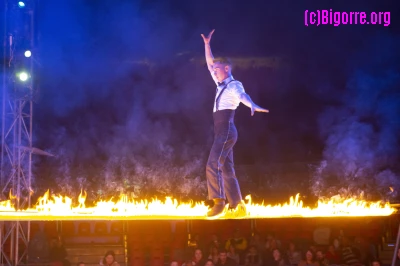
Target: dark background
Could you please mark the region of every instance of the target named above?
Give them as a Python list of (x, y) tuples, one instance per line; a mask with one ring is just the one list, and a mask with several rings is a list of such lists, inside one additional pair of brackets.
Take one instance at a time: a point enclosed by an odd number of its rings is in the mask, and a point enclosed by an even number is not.
[[(215, 86), (205, 65), (203, 39), (199, 36), (216, 28), (211, 44), (214, 56), (230, 56), (235, 64), (233, 76), (244, 84), (245, 89), (256, 103), (270, 110), (269, 114), (258, 113), (252, 118), (246, 105), (239, 106), (236, 119), (239, 137), (235, 150), (235, 160), (243, 194), (266, 199), (284, 199), (298, 192), (312, 199), (337, 195), (396, 200), (400, 189), (399, 170), (400, 101), (399, 74), (399, 7), (396, 1), (266, 1), (185, 1), (61, 0), (57, 1), (40, 1), (37, 6), (36, 21), (37, 96), (34, 113), (35, 146), (56, 155), (56, 157), (35, 157), (34, 171), (35, 177), (34, 190), (39, 194), (50, 187), (51, 191), (75, 195), (83, 187), (94, 197), (131, 193), (135, 196), (170, 195), (187, 198), (206, 198), (205, 164), (212, 141), (212, 108)], [(304, 26), (304, 14), (306, 10), (331, 9), (335, 11), (391, 12), (390, 26), (376, 25)]]

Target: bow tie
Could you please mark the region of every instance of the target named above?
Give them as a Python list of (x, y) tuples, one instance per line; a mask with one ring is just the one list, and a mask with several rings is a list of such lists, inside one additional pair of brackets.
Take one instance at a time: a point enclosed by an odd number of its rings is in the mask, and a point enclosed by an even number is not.
[(225, 82), (217, 82), (218, 86), (226, 85), (225, 84)]

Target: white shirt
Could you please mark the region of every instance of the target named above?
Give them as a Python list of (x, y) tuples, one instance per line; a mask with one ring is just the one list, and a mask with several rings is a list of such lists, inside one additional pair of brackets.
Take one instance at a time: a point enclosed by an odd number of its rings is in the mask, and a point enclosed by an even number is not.
[[(231, 82), (230, 82), (224, 91), (219, 99), (218, 110), (222, 110), (229, 109), (234, 110), (239, 106), (240, 102), (240, 98), (241, 94), (245, 92), (244, 88), (241, 82), (236, 80)], [(214, 103), (213, 112), (216, 112), (216, 100), (219, 95), (220, 95), (221, 91), (225, 86), (225, 85), (218, 86), (218, 81), (213, 72), (211, 72), (212, 77), (218, 87), (217, 88), (218, 90), (216, 94), (214, 99)], [(229, 76), (229, 77), (222, 81), (226, 84), (230, 81), (234, 79), (233, 76)]]

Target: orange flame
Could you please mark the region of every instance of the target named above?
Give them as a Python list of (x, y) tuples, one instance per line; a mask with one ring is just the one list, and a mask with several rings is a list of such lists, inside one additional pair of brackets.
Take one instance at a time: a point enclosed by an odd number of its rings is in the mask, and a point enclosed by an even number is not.
[[(204, 202), (179, 202), (171, 197), (168, 197), (163, 201), (156, 198), (151, 200), (142, 200), (138, 201), (125, 195), (121, 195), (116, 203), (111, 199), (107, 201), (102, 200), (95, 203), (93, 207), (86, 207), (85, 203), (87, 195), (86, 191), (80, 193), (77, 200), (78, 204), (75, 207), (71, 198), (66, 196), (62, 196), (50, 195), (48, 190), (43, 196), (39, 198), (35, 207), (16, 211), (11, 200), (3, 201), (0, 202), (0, 220), (100, 220), (104, 219), (111, 220), (135, 220), (145, 219), (164, 220), (187, 219), (208, 219), (206, 214), (209, 209)], [(252, 202), (251, 196), (246, 196), (244, 204), (246, 210), (228, 210), (228, 205), (226, 206), (224, 215), (217, 219), (240, 219), (294, 217), (346, 217), (369, 216), (388, 216), (396, 212), (395, 208), (391, 207), (390, 203), (376, 202), (368, 202), (363, 200), (351, 199), (343, 199), (339, 197), (334, 197), (328, 200), (322, 200), (318, 201), (315, 208), (304, 206), (299, 194), (294, 197), (290, 197), (290, 201), (283, 204), (273, 205), (257, 204)]]

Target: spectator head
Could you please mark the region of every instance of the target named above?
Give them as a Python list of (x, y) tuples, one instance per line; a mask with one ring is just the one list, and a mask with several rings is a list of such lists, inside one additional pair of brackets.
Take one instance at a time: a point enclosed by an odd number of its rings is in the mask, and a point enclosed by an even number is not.
[(225, 263), (227, 259), (227, 251), (224, 249), (220, 249), (219, 252), (219, 260), (223, 263)]
[(340, 248), (340, 242), (336, 237), (333, 241), (333, 245), (336, 250)]
[(211, 236), (211, 240), (214, 242), (217, 242), (218, 240), (218, 236), (216, 234), (212, 234)]
[(308, 248), (315, 254), (317, 251), (317, 250), (316, 246), (312, 245)]
[(82, 262), (78, 262), (77, 265), (78, 266), (85, 266), (85, 263), (81, 261)]
[(197, 248), (198, 249), (195, 249), (194, 253), (194, 257), (197, 262), (201, 260), (202, 258), (202, 253), (201, 249)]
[(278, 244), (276, 240), (274, 238), (270, 238), (270, 239), (266, 241), (266, 243), (265, 247), (270, 251), (275, 250), (273, 249), (278, 248)]
[(258, 254), (257, 253), (257, 249), (256, 246), (252, 245), (250, 246), (249, 247), (249, 254), (254, 255)]
[(216, 246), (212, 246), (211, 249), (211, 255), (218, 255), (219, 253), (219, 251), (217, 247)]
[(296, 247), (294, 243), (292, 242), (290, 242), (289, 245), (289, 251), (293, 252), (294, 251), (296, 250)]
[(270, 233), (267, 233), (267, 237), (266, 238), (268, 241), (276, 239), (275, 238), (275, 237), (273, 233), (272, 232), (268, 232)]
[(305, 257), (306, 261), (313, 261), (315, 260), (315, 256), (312, 250), (310, 249), (305, 252)]
[(280, 261), (281, 259), (281, 253), (279, 249), (278, 248), (274, 248), (276, 249), (273, 249), (272, 254), (275, 261)]
[(332, 245), (331, 244), (328, 248), (328, 252), (330, 252), (332, 254), (336, 253), (335, 252), (335, 247)]
[(207, 260), (204, 266), (214, 266), (214, 264), (212, 260)]
[(381, 264), (379, 260), (375, 259), (373, 261), (372, 259), (371, 266), (380, 266)]
[(192, 258), (188, 257), (187, 257), (185, 261), (185, 265), (188, 266), (193, 266), (194, 264), (192, 260)]
[(233, 254), (235, 253), (236, 249), (235, 244), (231, 243), (229, 245), (229, 252)]
[(112, 250), (108, 250), (110, 251), (107, 251), (103, 259), (103, 264), (106, 265), (112, 265), (115, 261), (115, 254)]
[(319, 249), (316, 253), (316, 259), (320, 260), (324, 259), (324, 255), (322, 251), (320, 250)]
[(170, 266), (179, 266), (178, 262), (176, 261), (171, 261)]

